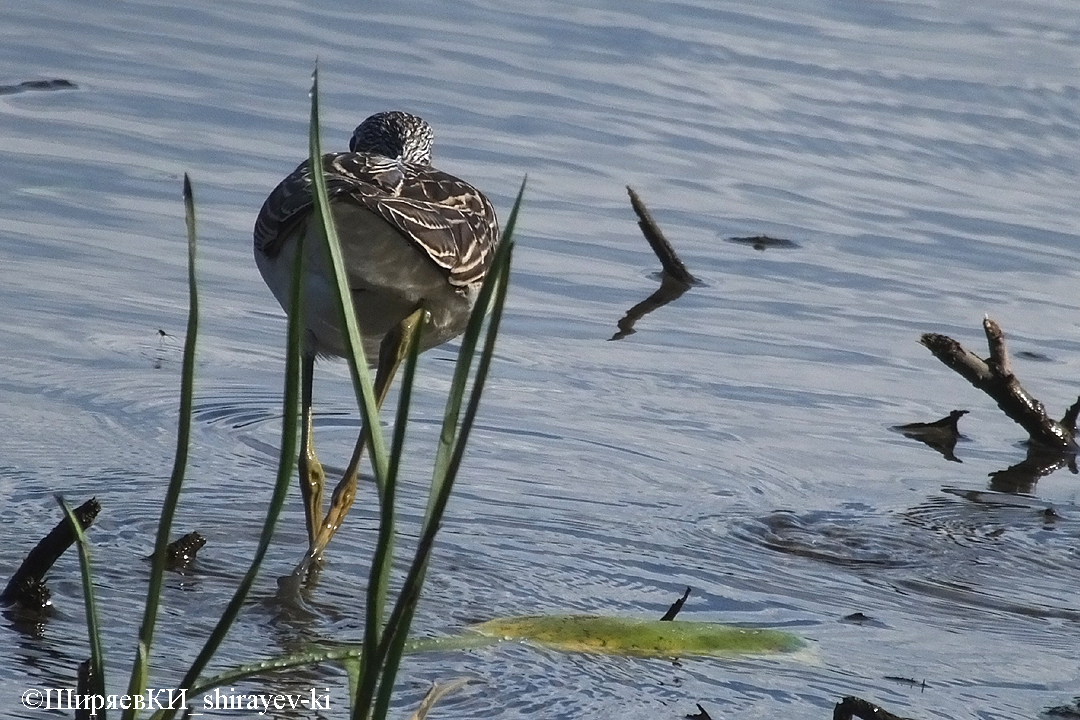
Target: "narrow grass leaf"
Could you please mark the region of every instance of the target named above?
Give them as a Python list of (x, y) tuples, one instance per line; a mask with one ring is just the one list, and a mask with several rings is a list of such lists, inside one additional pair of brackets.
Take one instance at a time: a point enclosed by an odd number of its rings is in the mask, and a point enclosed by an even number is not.
[[(94, 595), (88, 543), (80, 523), (62, 497), (57, 494), (56, 499), (71, 526), (77, 541), (84, 598), (85, 618), (91, 655), (93, 685), (92, 694), (105, 696), (105, 666), (100, 634), (100, 628)], [(100, 717), (104, 720), (105, 715), (102, 709)]]
[[(127, 694), (131, 696), (141, 695), (147, 687), (149, 654), (151, 650), (166, 562), (166, 552), (175, 512), (185, 475), (190, 438), (193, 398), (194, 370), (199, 311), (195, 269), (196, 249), (196, 223), (193, 193), (189, 176), (185, 172), (183, 184), (183, 196), (187, 234), (189, 308), (182, 366), (179, 416), (177, 424), (177, 443), (172, 472), (160, 515), (142, 623)], [(131, 708), (123, 712), (123, 718), (135, 718), (138, 710)]]
[[(414, 558), (374, 658), (369, 661), (384, 666), (374, 716), (381, 719), (387, 711), (402, 651), (424, 580), (428, 560), (450, 493), (463, 448), (477, 408), (484, 378), (494, 351), (494, 344), (507, 290), (513, 243), (512, 235), (525, 186), (523, 181), (502, 238), (479, 294), (461, 343), (456, 370), (448, 398), (429, 498), (428, 509)], [(460, 437), (457, 424), (465, 387), (486, 313), (489, 306), (493, 309), (485, 345), (478, 363), (478, 372), (466, 417), (464, 438)], [(368, 699), (362, 690), (353, 714), (354, 720), (366, 720)]]
[[(281, 447), (275, 484), (256, 550), (248, 569), (211, 634), (181, 682), (182, 688), (191, 688), (220, 645), (238, 614), (257, 576), (273, 535), (277, 520), (285, 501), (297, 456), (297, 439), (300, 384), (300, 367), (303, 321), (303, 298), (301, 293), (304, 261), (303, 239), (299, 238), (290, 285), (290, 310), (288, 314), (287, 345), (284, 390)], [(165, 717), (173, 717), (171, 711)]]
[(439, 493), (439, 487), (446, 475), (456, 438), (461, 405), (476, 346), (484, 319), (490, 309), (499, 267), (507, 262), (512, 242), (513, 233), (526, 184), (527, 178), (522, 182), (488, 273), (482, 286), (474, 310), (462, 339), (454, 375), (446, 406), (433, 468), (431, 485), (425, 519), (425, 524), (429, 521), (435, 499)]
[[(367, 595), (366, 622), (364, 639), (365, 657), (373, 657), (381, 635), (395, 541), (395, 501), (398, 471), (404, 451), (404, 444), (422, 332), (430, 318), (429, 312), (419, 309), (402, 324), (409, 329), (409, 335), (406, 339), (406, 354), (384, 493), (381, 501), (379, 533), (370, 569)], [(364, 665), (361, 673), (362, 685), (373, 685), (380, 669)]]
[(351, 707), (355, 704), (360, 683), (360, 679), (362, 670), (362, 658), (352, 657), (340, 659), (340, 663), (345, 671), (348, 679), (349, 705)]
[(338, 309), (354, 390), (369, 440), (373, 470), (381, 493), (384, 487), (387, 470), (387, 455), (378, 420), (378, 411), (370, 372), (357, 322), (340, 243), (331, 211), (323, 169), (319, 127), (318, 94), (318, 69), (316, 65), (313, 75), (311, 95), (311, 111), (309, 137), (309, 169), (312, 182), (312, 194), (317, 221), (323, 232), (337, 290), (333, 295)]
[(398, 625), (388, 624), (386, 634), (395, 633), (384, 653), (386, 657), (382, 680), (375, 709), (375, 718), (383, 718), (388, 710), (397, 670), (400, 664), (403, 648), (426, 574), (427, 563), (461, 462), (470, 431), (476, 416), (483, 387), (494, 351), (494, 346), (504, 306), (509, 278), (509, 270), (512, 253), (512, 241), (507, 237), (505, 254), (493, 263), (497, 284), (493, 307), (483, 350), (480, 356), (465, 416), (460, 427), (446, 475), (438, 486), (438, 492), (428, 523), (423, 532), (414, 559), (415, 573), (410, 570), (398, 600), (405, 603)]

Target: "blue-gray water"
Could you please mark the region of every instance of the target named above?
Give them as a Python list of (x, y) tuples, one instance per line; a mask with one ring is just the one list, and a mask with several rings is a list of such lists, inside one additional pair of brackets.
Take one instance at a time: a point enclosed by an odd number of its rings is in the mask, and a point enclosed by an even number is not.
[[(0, 85), (62, 77), (79, 87), (0, 94), (0, 567), (5, 577), (57, 518), (54, 492), (77, 502), (95, 495), (105, 508), (91, 532), (112, 692), (120, 692), (133, 652), (152, 536), (171, 466), (187, 296), (181, 174), (191, 172), (198, 205), (202, 318), (190, 477), (175, 527), (208, 537), (194, 575), (168, 577), (151, 684), (176, 683), (246, 568), (270, 493), (279, 436), (284, 320), (251, 260), (251, 224), (267, 192), (305, 156), (310, 69), (319, 56), (325, 149), (343, 149), (353, 126), (370, 112), (397, 107), (424, 115), (437, 129), (436, 165), (480, 186), (505, 216), (523, 174), (529, 175), (509, 307), (480, 421), (439, 543), (416, 628), (433, 636), (494, 615), (577, 611), (659, 616), (688, 584), (695, 589), (681, 617), (787, 628), (809, 640), (814, 660), (638, 660), (567, 655), (515, 645), (408, 659), (397, 696), (402, 717), (433, 680), (464, 676), (479, 681), (442, 701), (440, 717), (683, 718), (699, 702), (716, 718), (828, 717), (836, 700), (854, 693), (916, 718), (1028, 718), (1080, 695), (1080, 479), (1061, 469), (1019, 496), (991, 493), (988, 474), (1021, 461), (1023, 431), (916, 342), (922, 332), (944, 332), (983, 353), (982, 315), (1001, 321), (1017, 356), (1014, 366), (1027, 387), (1059, 416), (1079, 391), (1080, 19), (1071, 0), (796, 2), (397, 3), (91, 2), (5, 4)], [(286, 615), (269, 598), (304, 546), (302, 512), (295, 487), (254, 594), (213, 667), (361, 634), (366, 552), (373, 539), (370, 486), (335, 541), (309, 616)], [(37, 629), (0, 621), (0, 718), (43, 717), (18, 705), (24, 688), (72, 686), (75, 666), (88, 655), (74, 554), (50, 575), (56, 614)], [(624, 186), (635, 187), (702, 286), (637, 322), (637, 334), (609, 343), (623, 312), (655, 291), (657, 262), (637, 229)], [(317, 443), (327, 466), (342, 467), (358, 427), (344, 365), (323, 362), (317, 375)], [(425, 355), (413, 445), (421, 456), (432, 444), (453, 346)], [(888, 429), (893, 424), (934, 419), (964, 407), (957, 463)], [(340, 718), (347, 684), (340, 671), (323, 668), (237, 689), (289, 692), (328, 687)], [(796, 241), (798, 248), (760, 251), (724, 239), (763, 233)], [(407, 499), (414, 520), (426, 483), (422, 457), (409, 468)], [(856, 611), (873, 618), (862, 625), (840, 621)]]

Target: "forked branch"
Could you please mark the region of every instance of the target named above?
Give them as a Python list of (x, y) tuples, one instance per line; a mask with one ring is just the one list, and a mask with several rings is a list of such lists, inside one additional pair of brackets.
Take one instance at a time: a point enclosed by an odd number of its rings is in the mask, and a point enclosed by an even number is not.
[(965, 349), (956, 341), (944, 335), (928, 333), (921, 336), (920, 342), (946, 365), (966, 378), (970, 383), (990, 396), (1007, 415), (1025, 429), (1033, 443), (1062, 450), (1075, 451), (1076, 420), (1080, 410), (1080, 397), (1068, 410), (1061, 421), (1055, 421), (1048, 416), (1042, 403), (1023, 388), (1013, 373), (1006, 348), (1004, 335), (999, 325), (986, 316), (982, 322), (991, 355), (985, 360)]

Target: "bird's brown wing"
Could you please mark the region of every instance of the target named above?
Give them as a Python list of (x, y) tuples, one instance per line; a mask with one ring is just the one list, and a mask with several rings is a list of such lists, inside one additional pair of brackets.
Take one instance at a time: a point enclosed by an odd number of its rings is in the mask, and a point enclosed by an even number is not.
[[(337, 153), (323, 156), (323, 169), (331, 202), (355, 202), (381, 217), (447, 272), (449, 281), (454, 285), (464, 287), (483, 280), (498, 237), (497, 220), (492, 206), (482, 193), (460, 179), (426, 165), (404, 163), (386, 158), (355, 153)], [(281, 244), (295, 225), (308, 217), (312, 209), (310, 166), (306, 161), (276, 187), (264, 203), (254, 227), (255, 249), (272, 258), (280, 252)]]

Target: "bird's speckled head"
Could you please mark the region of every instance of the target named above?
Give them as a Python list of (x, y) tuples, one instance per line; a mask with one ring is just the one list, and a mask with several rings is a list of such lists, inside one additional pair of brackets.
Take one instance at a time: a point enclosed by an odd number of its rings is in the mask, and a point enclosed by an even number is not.
[(350, 152), (380, 155), (410, 163), (429, 165), (431, 161), (431, 147), (433, 139), (433, 131), (429, 124), (420, 117), (399, 111), (377, 113), (367, 118), (356, 128), (350, 141)]

